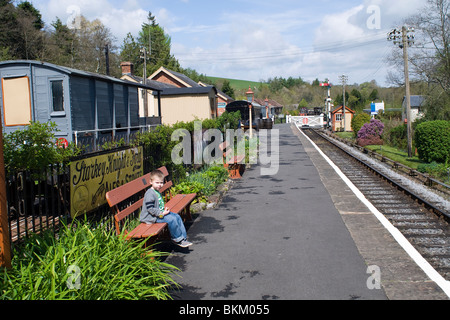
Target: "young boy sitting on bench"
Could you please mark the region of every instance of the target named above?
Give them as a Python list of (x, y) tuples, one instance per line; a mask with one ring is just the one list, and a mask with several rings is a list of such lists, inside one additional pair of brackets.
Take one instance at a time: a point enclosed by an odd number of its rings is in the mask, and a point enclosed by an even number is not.
[(151, 224), (156, 222), (159, 223), (167, 222), (172, 241), (177, 245), (184, 248), (191, 246), (191, 242), (187, 241), (187, 233), (183, 222), (180, 216), (176, 213), (170, 212), (169, 208), (164, 207), (165, 203), (163, 198), (159, 191), (164, 183), (164, 175), (160, 170), (156, 170), (150, 173), (150, 180), (151, 186), (144, 195), (143, 204), (140, 216), (140, 221), (144, 223)]

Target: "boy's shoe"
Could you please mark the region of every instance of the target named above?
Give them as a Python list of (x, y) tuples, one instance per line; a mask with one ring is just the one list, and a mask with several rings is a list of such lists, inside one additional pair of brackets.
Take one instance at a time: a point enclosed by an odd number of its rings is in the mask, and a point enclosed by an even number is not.
[(177, 245), (183, 248), (185, 248), (191, 246), (193, 243), (190, 242), (185, 239), (182, 240), (178, 242), (173, 242)]

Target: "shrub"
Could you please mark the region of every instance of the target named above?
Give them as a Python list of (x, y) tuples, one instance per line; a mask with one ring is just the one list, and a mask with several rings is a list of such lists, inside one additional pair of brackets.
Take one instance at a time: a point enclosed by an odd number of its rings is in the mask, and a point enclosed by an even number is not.
[(385, 137), (388, 141), (387, 143), (391, 146), (402, 150), (406, 150), (407, 148), (407, 126), (406, 124), (402, 124), (391, 129), (386, 133)]
[(67, 162), (69, 158), (79, 153), (79, 149), (72, 142), (67, 149), (58, 146), (55, 134), (58, 131), (57, 126), (54, 122), (43, 123), (37, 122), (30, 122), (24, 129), (15, 131), (4, 136), (4, 148), (5, 166), (8, 172), (28, 170), (36, 170), (40, 171), (52, 164)]
[(434, 161), (430, 163), (423, 163), (419, 164), (417, 170), (422, 173), (426, 173), (433, 177), (434, 177), (443, 181), (447, 180), (449, 175), (448, 171), (450, 168), (446, 163), (440, 163), (440, 164), (435, 161)]
[(164, 254), (154, 251), (149, 251), (143, 248), (143, 244), (125, 240), (124, 235), (118, 237), (113, 230), (109, 231), (104, 227), (95, 227), (86, 222), (78, 222), (75, 225), (64, 226), (56, 238), (51, 230), (31, 237), (17, 249), (12, 262), (12, 269), (7, 271), (0, 270), (1, 300), (52, 300), (56, 299), (73, 300), (106, 300), (129, 299), (170, 299), (168, 289), (172, 286), (177, 286), (172, 277), (175, 267), (157, 260)]
[(174, 186), (171, 190), (174, 194), (182, 194), (197, 193), (197, 198), (201, 201), (206, 199), (206, 197), (214, 193), (219, 185), (224, 182), (228, 179), (228, 170), (222, 166), (209, 166), (206, 170), (202, 170), (194, 173), (187, 176), (185, 181), (181, 182)]
[(383, 141), (381, 138), (384, 129), (384, 125), (381, 121), (376, 119), (372, 119), (369, 123), (364, 124), (358, 132), (357, 137), (358, 144), (361, 146), (372, 145), (382, 145)]
[(419, 159), (429, 163), (433, 161), (443, 163), (450, 160), (450, 121), (438, 120), (436, 121), (421, 122), (416, 128), (414, 138), (418, 153)]
[(351, 127), (356, 138), (357, 134), (361, 128), (365, 123), (369, 123), (371, 119), (370, 115), (369, 115), (365, 113), (360, 113), (352, 118), (351, 125)]

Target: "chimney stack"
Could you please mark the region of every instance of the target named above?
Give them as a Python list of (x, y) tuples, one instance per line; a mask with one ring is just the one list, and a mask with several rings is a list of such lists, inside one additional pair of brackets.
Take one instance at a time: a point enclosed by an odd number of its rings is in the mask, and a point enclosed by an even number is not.
[(122, 75), (133, 75), (133, 67), (134, 67), (133, 63), (129, 62), (123, 62), (120, 64), (122, 71)]

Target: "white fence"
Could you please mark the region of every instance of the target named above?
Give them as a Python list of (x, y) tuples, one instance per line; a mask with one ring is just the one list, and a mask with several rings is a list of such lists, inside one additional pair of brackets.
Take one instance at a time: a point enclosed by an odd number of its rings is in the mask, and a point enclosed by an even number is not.
[(305, 126), (306, 127), (319, 128), (323, 128), (324, 124), (324, 116), (322, 113), (321, 115), (301, 116), (292, 116), (288, 115), (287, 118), (287, 123), (294, 123), (299, 127)]

